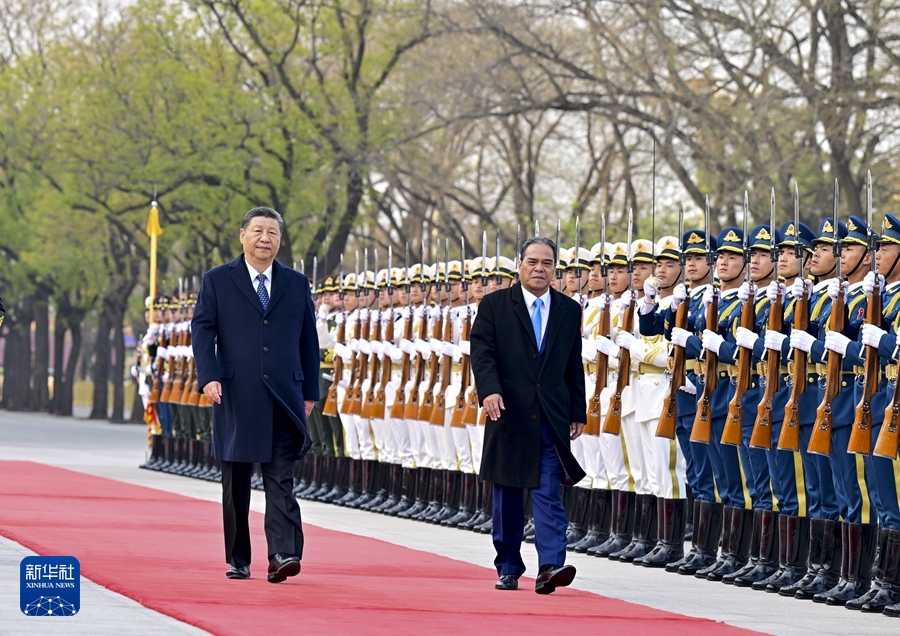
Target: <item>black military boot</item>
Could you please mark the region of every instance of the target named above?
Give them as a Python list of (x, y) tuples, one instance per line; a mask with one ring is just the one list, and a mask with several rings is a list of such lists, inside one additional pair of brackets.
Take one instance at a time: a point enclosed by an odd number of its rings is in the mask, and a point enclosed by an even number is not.
[(292, 467), (293, 477), (293, 481), (292, 494), (296, 497), (297, 493), (302, 491), (307, 484), (309, 457), (309, 452), (302, 459), (295, 461)]
[[(881, 555), (885, 553), (889, 536), (889, 530), (885, 528), (879, 527), (877, 533), (877, 546), (874, 559), (871, 577), (872, 581), (870, 588), (865, 594), (858, 598), (849, 601), (845, 604), (845, 608), (852, 610), (860, 610), (862, 606), (874, 598), (880, 589), (884, 578), (883, 562)], [(884, 612), (887, 613), (887, 607)]]
[(389, 464), (385, 466), (387, 474), (386, 477), (386, 488), (388, 496), (380, 505), (372, 508), (372, 511), (378, 513), (384, 513), (398, 504), (400, 496), (402, 477), (402, 466), (399, 464)]
[(603, 520), (611, 518), (611, 511), (608, 504), (610, 491), (603, 489), (592, 489), (589, 496), (588, 509), (588, 531), (584, 538), (573, 547), (573, 551), (577, 553), (586, 553), (592, 548), (598, 546), (608, 539), (609, 534), (608, 527), (603, 528)]
[(882, 562), (882, 579), (880, 587), (876, 595), (861, 606), (860, 610), (865, 613), (882, 613), (887, 607), (900, 604), (900, 530), (888, 530), (887, 540), (884, 551), (879, 555)]
[(860, 524), (841, 522), (842, 553), (840, 579), (837, 585), (829, 591), (814, 596), (813, 601), (830, 605), (843, 606), (849, 601), (860, 598), (866, 594), (871, 586), (872, 569), (878, 538), (878, 527), (874, 524)]
[(656, 568), (665, 567), (684, 558), (685, 514), (686, 499), (669, 499), (657, 498), (658, 535), (659, 539), (655, 549), (640, 561), (641, 566)]
[(690, 524), (692, 528), (691, 539), (690, 538), (691, 546), (688, 552), (680, 559), (666, 565), (665, 568), (667, 572), (676, 573), (681, 566), (689, 562), (695, 557), (697, 550), (694, 538), (693, 529), (699, 523), (700, 501), (694, 499), (691, 505), (686, 508), (686, 518), (685, 527)]
[(341, 506), (345, 506), (351, 501), (359, 497), (361, 489), (361, 480), (362, 474), (361, 465), (361, 460), (350, 458), (346, 458), (348, 475), (347, 480), (347, 488), (345, 494), (341, 497), (332, 503)]
[(754, 535), (752, 530), (755, 511), (736, 507), (732, 514), (728, 548), (726, 554), (724, 542), (723, 546), (723, 553), (724, 559), (717, 568), (707, 574), (707, 579), (713, 581), (721, 581), (724, 576), (740, 572), (748, 564)]
[(729, 585), (734, 583), (735, 578), (748, 573), (755, 568), (759, 553), (762, 510), (754, 508), (752, 511), (752, 521), (750, 524), (749, 529), (745, 531), (750, 533), (750, 544), (748, 558), (745, 564), (737, 570), (722, 576), (720, 580), (724, 583)]
[(150, 455), (149, 459), (138, 468), (153, 470), (157, 470), (156, 466), (160, 463), (160, 458), (162, 447), (162, 442), (161, 444), (162, 437), (161, 435), (151, 434)]
[(574, 487), (572, 491), (571, 499), (572, 503), (572, 512), (570, 518), (569, 516), (571, 531), (567, 533), (567, 550), (572, 552), (579, 542), (584, 539), (587, 533), (586, 524), (588, 517), (588, 510), (591, 492), (589, 489)]
[(355, 499), (346, 503), (346, 506), (351, 508), (356, 509), (374, 498), (375, 494), (375, 480), (376, 464), (375, 460), (362, 460), (362, 468), (361, 487), (359, 496)]
[(686, 498), (685, 509), (687, 512), (686, 518), (684, 542), (692, 542), (693, 528), (693, 520), (692, 513), (694, 509), (695, 499), (693, 496), (692, 490), (690, 486), (686, 484), (685, 486), (686, 490)]
[(449, 519), (458, 514), (459, 497), (461, 482), (461, 472), (454, 470), (445, 470), (444, 475), (443, 506), (438, 513), (427, 522), (440, 525), (445, 520)]
[(839, 576), (841, 557), (840, 543), (839, 538), (840, 526), (839, 522), (831, 520), (822, 520), (821, 531), (822, 540), (818, 566), (815, 576), (811, 582), (797, 590), (793, 597), (803, 600), (810, 600), (817, 594), (827, 591), (836, 586)]
[[(493, 494), (493, 484), (489, 482), (483, 482), (484, 489), (483, 494), (482, 512), (486, 518), (484, 521), (473, 526), (473, 532), (485, 534), (492, 534)], [(479, 519), (483, 516), (479, 514)]]
[(196, 478), (198, 474), (204, 470), (205, 459), (202, 441), (194, 439), (190, 442), (193, 447), (191, 466), (184, 474), (186, 477)]
[(706, 579), (708, 575), (716, 569), (724, 564), (730, 544), (731, 529), (735, 508), (730, 506), (723, 506), (722, 515), (722, 528), (718, 555), (711, 565), (696, 572), (695, 577)]
[(693, 535), (694, 547), (694, 555), (675, 570), (682, 575), (695, 575), (700, 571), (715, 564), (722, 532), (725, 509), (722, 504), (706, 501), (700, 501), (695, 518)]
[(629, 522), (630, 535), (629, 540), (625, 547), (609, 555), (609, 559), (618, 561), (620, 557), (633, 549), (638, 541), (637, 533), (642, 524), (642, 516), (645, 509), (644, 503), (645, 495), (634, 494), (634, 504), (631, 518)]
[(474, 513), (467, 521), (460, 523), (457, 527), (464, 530), (471, 530), (485, 521), (491, 516), (491, 511), (485, 511), (485, 503), (488, 496), (487, 489), (492, 488), (492, 484), (483, 481), (480, 477), (476, 475), (475, 484), (475, 509)]
[(618, 557), (621, 562), (641, 564), (643, 558), (649, 554), (655, 547), (658, 539), (657, 526), (657, 498), (653, 495), (645, 494), (640, 499), (641, 512), (636, 517), (635, 531), (633, 545), (630, 550)]
[(335, 503), (344, 497), (348, 493), (349, 469), (349, 458), (341, 456), (334, 458), (334, 470), (333, 486), (331, 490), (325, 495), (318, 500), (324, 503)]
[(311, 499), (313, 494), (321, 488), (321, 481), (323, 466), (323, 457), (320, 455), (313, 455), (312, 460), (312, 468), (310, 480), (306, 489), (297, 493), (296, 496), (303, 499)]
[(212, 455), (212, 445), (210, 440), (204, 440), (200, 442), (202, 447), (204, 460), (201, 472), (195, 476), (199, 479), (208, 480), (214, 470)]
[(428, 506), (420, 513), (412, 518), (418, 521), (424, 521), (436, 515), (442, 508), (444, 477), (443, 476), (443, 469), (432, 469), (430, 472), (430, 481), (428, 502)]
[(422, 467), (418, 467), (415, 471), (412, 476), (415, 492), (413, 505), (405, 511), (398, 513), (398, 518), (409, 519), (423, 512), (428, 507), (428, 490), (430, 479), (430, 469)]
[(390, 482), (390, 465), (377, 461), (374, 462), (375, 468), (375, 497), (360, 505), (359, 509), (370, 511), (383, 504), (388, 497), (388, 490)]
[(322, 458), (322, 473), (319, 488), (309, 496), (309, 499), (318, 500), (328, 494), (332, 490), (334, 482), (335, 462), (336, 458), (332, 455), (324, 455)]
[(796, 585), (808, 574), (808, 565), (810, 550), (810, 521), (808, 517), (799, 517), (780, 515), (779, 520), (779, 530), (781, 534), (783, 525), (784, 535), (780, 538), (783, 555), (780, 564), (780, 570), (771, 581), (755, 584), (752, 589), (764, 589), (769, 593), (780, 593), (783, 588)]
[(395, 517), (409, 509), (414, 505), (415, 499), (415, 486), (414, 469), (401, 466), (399, 498), (397, 504), (392, 508), (385, 511), (385, 514)]
[(636, 496), (633, 492), (614, 490), (612, 494), (612, 515), (610, 536), (607, 541), (593, 549), (589, 550), (588, 554), (602, 558), (613, 558), (612, 555), (622, 550), (628, 546), (632, 537)]
[[(770, 580), (779, 569), (781, 551), (780, 544), (779, 520), (780, 516), (777, 512), (769, 510), (761, 510), (761, 512), (756, 550), (756, 558), (754, 567), (749, 571), (733, 578), (733, 584), (738, 587), (750, 587), (759, 582)], [(757, 522), (754, 518), (754, 527)]]
[(475, 475), (468, 473), (464, 474), (460, 474), (462, 484), (460, 487), (461, 491), (458, 510), (457, 514), (441, 522), (441, 526), (457, 528), (462, 523), (467, 521), (474, 516), (475, 508)]

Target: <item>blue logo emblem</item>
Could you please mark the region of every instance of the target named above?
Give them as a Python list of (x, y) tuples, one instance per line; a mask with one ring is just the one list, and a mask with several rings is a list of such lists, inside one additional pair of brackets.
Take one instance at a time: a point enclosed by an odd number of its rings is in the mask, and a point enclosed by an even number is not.
[(26, 616), (73, 616), (80, 610), (80, 564), (74, 557), (62, 556), (31, 556), (23, 559), (20, 565), (20, 609)]

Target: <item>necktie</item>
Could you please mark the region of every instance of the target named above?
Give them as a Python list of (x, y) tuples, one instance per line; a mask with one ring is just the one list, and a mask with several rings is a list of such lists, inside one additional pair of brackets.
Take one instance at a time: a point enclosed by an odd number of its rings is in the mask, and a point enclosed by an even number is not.
[(267, 278), (265, 274), (260, 274), (256, 277), (259, 282), (257, 289), (257, 293), (261, 303), (265, 312), (269, 303), (269, 295), (266, 289), (266, 284)]
[(541, 339), (542, 319), (540, 309), (543, 303), (542, 299), (538, 298), (534, 302), (531, 316), (531, 320), (535, 335), (536, 343), (539, 350), (541, 345)]

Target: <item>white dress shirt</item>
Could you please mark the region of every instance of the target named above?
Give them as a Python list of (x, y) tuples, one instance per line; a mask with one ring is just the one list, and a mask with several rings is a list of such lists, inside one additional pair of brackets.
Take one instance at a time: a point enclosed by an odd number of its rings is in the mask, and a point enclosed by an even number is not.
[[(542, 304), (539, 310), (541, 317), (541, 343), (543, 343), (549, 318), (550, 298), (550, 288), (541, 296)], [(529, 316), (532, 314), (534, 304), (538, 297), (531, 293), (522, 286), (523, 295), (526, 303)]]
[(266, 280), (265, 284), (268, 295), (271, 299), (272, 268), (272, 264), (264, 272), (259, 272), (245, 260), (245, 262), (250, 275), (254, 291), (258, 290), (259, 281), (257, 278), (260, 273), (264, 274), (266, 276)]

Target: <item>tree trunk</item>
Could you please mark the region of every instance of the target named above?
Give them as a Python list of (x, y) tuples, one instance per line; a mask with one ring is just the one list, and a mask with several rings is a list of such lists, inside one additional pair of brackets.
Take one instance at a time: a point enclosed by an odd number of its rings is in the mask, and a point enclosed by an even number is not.
[(67, 321), (66, 316), (63, 310), (58, 308), (57, 311), (54, 324), (54, 355), (53, 392), (50, 401), (50, 413), (58, 415), (62, 414), (61, 399), (65, 391), (65, 386), (66, 379), (64, 365), (64, 356), (65, 336), (67, 329)]
[(111, 320), (107, 311), (101, 311), (98, 321), (98, 327), (94, 350), (94, 361), (92, 377), (93, 385), (93, 407), (88, 419), (108, 419), (108, 384), (110, 377), (110, 359), (111, 355), (110, 344), (110, 333), (113, 329)]
[(78, 363), (81, 354), (82, 342), (82, 330), (80, 321), (76, 319), (69, 323), (71, 334), (72, 345), (66, 366), (64, 383), (63, 388), (60, 392), (59, 415), (64, 415), (71, 416), (73, 413), (73, 405), (74, 399), (73, 392)]
[(47, 411), (49, 407), (48, 369), (49, 365), (49, 304), (46, 292), (38, 291), (35, 298), (34, 313), (35, 332), (34, 359), (31, 381), (31, 411)]
[(113, 318), (113, 346), (114, 360), (112, 368), (111, 377), (113, 388), (113, 407), (109, 422), (118, 423), (124, 423), (124, 383), (125, 361), (124, 328), (124, 310)]
[(5, 323), (8, 327), (4, 365), (4, 381), (2, 407), (7, 410), (16, 411), (24, 411), (30, 407), (31, 351), (30, 328), (33, 317), (32, 299), (26, 297), (8, 309)]

